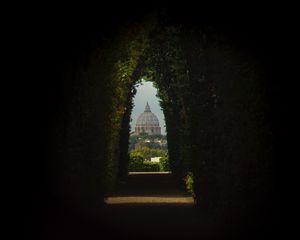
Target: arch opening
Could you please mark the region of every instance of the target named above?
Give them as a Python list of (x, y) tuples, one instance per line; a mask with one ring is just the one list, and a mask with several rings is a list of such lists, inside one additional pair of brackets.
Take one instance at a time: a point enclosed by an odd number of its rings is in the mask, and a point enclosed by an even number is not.
[(216, 29), (197, 27), (184, 27), (165, 21), (149, 19), (145, 22), (126, 27), (111, 41), (102, 43), (86, 55), (88, 60), (74, 63), (71, 69), (66, 68), (66, 72), (64, 104), (52, 131), (53, 151), (50, 157), (49, 166), (53, 195), (63, 200), (76, 209), (92, 212), (98, 211), (100, 203), (114, 189), (117, 182), (128, 174), (130, 126), (130, 116), (133, 107), (132, 102), (136, 90), (134, 86), (143, 78), (154, 83), (158, 90), (158, 94), (165, 117), (170, 164), (171, 171), (177, 181), (188, 184), (199, 207), (206, 216), (215, 216), (225, 223), (228, 218), (241, 219), (244, 215), (252, 216), (267, 206), (270, 199), (271, 184), (270, 179), (271, 158), (270, 153), (270, 128), (268, 120), (269, 105), (265, 99), (266, 90), (261, 83), (265, 76), (253, 54), (231, 42)]
[(159, 172), (170, 171), (168, 159), (167, 139), (166, 134), (164, 116), (159, 104), (159, 100), (157, 97), (157, 90), (151, 82), (142, 81), (135, 86), (137, 90), (136, 94), (133, 99), (133, 103), (134, 107), (131, 114), (129, 148), (128, 146), (129, 158), (129, 172), (144, 171), (150, 171)]

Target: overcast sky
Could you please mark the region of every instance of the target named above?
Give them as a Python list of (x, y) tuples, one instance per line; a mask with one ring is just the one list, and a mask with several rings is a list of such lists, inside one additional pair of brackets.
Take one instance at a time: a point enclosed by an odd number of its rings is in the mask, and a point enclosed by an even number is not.
[(131, 125), (131, 131), (134, 131), (137, 119), (140, 114), (143, 113), (147, 102), (148, 101), (151, 110), (158, 118), (161, 129), (161, 133), (165, 136), (165, 125), (164, 116), (158, 101), (158, 98), (156, 97), (157, 89), (153, 86), (152, 82), (148, 82), (142, 81), (142, 86), (140, 83), (137, 88), (137, 92), (134, 98), (134, 106), (131, 117), (132, 118)]

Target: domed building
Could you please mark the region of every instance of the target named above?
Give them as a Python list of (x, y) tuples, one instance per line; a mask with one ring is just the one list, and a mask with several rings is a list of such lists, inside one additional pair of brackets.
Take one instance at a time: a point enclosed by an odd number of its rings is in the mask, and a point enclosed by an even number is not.
[(159, 125), (159, 121), (157, 117), (154, 113), (151, 112), (149, 105), (147, 101), (144, 112), (139, 116), (137, 120), (134, 134), (137, 135), (141, 133), (148, 133), (149, 135), (160, 134), (161, 134), (161, 129)]

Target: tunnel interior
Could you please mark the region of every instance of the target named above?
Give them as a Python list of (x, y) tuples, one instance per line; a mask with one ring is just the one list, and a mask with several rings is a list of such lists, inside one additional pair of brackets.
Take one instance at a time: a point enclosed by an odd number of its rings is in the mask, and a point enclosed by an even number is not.
[[(40, 42), (43, 53), (43, 61), (39, 63), (42, 80), (34, 97), (34, 116), (38, 116), (37, 135), (33, 140), (40, 149), (36, 154), (39, 160), (33, 159), (27, 184), (30, 194), (30, 205), (32, 219), (40, 219), (50, 226), (60, 219), (72, 222), (64, 231), (72, 231), (74, 222), (81, 228), (88, 228), (90, 233), (101, 235), (107, 220), (104, 200), (108, 193), (114, 191), (119, 180), (128, 175), (128, 148), (130, 115), (133, 105), (132, 99), (136, 91), (135, 84), (143, 78), (153, 81), (158, 90), (158, 94), (165, 117), (170, 160), (173, 176), (179, 184), (188, 172), (192, 172), (194, 179), (194, 193), (196, 206), (190, 211), (192, 215), (200, 215), (208, 221), (195, 221), (195, 226), (207, 226), (208, 232), (223, 228), (231, 236), (235, 233), (244, 236), (267, 235), (274, 226), (275, 187), (277, 160), (275, 150), (276, 140), (274, 136), (277, 130), (274, 121), (274, 85), (272, 45), (263, 25), (253, 22), (238, 25), (221, 23), (208, 23), (205, 15), (198, 18), (192, 10), (188, 16), (179, 10), (175, 12), (165, 10), (147, 14), (128, 15), (120, 13), (117, 18), (110, 18), (105, 14), (96, 21), (98, 27), (56, 24), (54, 28), (47, 28)], [(35, 234), (46, 234), (50, 231), (35, 223), (30, 228)], [(180, 229), (188, 229), (175, 215), (168, 225), (177, 224)], [(156, 213), (174, 214), (175, 208), (159, 208)], [(196, 227), (192, 230), (195, 237), (199, 234)], [(110, 229), (114, 229), (114, 223), (110, 223)], [(140, 210), (132, 209), (133, 215)], [(56, 232), (62, 230), (60, 226), (56, 228)]]

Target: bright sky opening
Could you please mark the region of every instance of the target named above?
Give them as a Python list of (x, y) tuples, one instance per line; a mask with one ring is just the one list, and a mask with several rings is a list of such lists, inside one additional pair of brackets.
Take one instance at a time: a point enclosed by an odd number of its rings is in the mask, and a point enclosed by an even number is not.
[(162, 110), (159, 104), (159, 101), (156, 95), (158, 90), (154, 87), (152, 82), (150, 82), (142, 81), (141, 84), (137, 84), (137, 92), (134, 98), (134, 107), (131, 116), (132, 121), (131, 122), (131, 131), (135, 131), (134, 130), (138, 116), (142, 113), (143, 113), (147, 102), (149, 103), (151, 111), (158, 117), (160, 126), (161, 128), (161, 132), (164, 136), (166, 134), (165, 125), (164, 115)]

